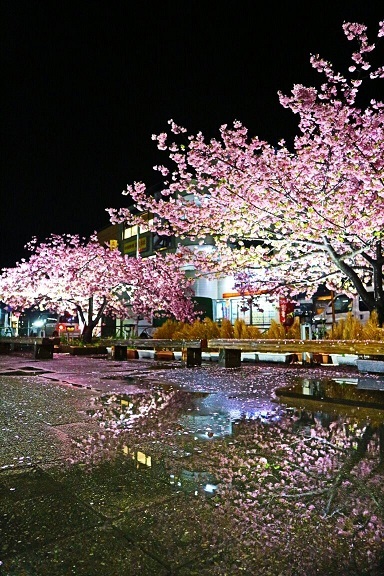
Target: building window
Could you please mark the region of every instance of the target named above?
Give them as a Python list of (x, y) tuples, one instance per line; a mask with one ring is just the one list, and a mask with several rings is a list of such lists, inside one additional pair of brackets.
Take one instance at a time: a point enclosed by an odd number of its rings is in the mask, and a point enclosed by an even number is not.
[(124, 240), (127, 239), (134, 237), (136, 237), (138, 233), (138, 229), (139, 229), (137, 225), (133, 225), (135, 226), (132, 226), (124, 228), (123, 233), (123, 238)]
[(125, 227), (123, 230), (123, 240), (129, 239), (131, 238), (149, 231), (150, 228), (153, 224), (154, 219), (152, 214), (148, 213), (145, 213), (140, 215), (147, 224), (141, 224), (140, 226), (136, 225)]

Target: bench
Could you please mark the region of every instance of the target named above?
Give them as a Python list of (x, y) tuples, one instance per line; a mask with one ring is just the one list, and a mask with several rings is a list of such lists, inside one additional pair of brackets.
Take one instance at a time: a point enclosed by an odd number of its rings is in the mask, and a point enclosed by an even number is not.
[(168, 353), (177, 350), (182, 350), (182, 362), (187, 366), (200, 366), (202, 357), (202, 348), (207, 345), (205, 340), (181, 340), (159, 339), (118, 339), (110, 342), (112, 345), (112, 357), (116, 360), (128, 360), (128, 348), (132, 348), (136, 350), (155, 350), (155, 359), (160, 360), (169, 358), (173, 359), (173, 354)]
[(57, 342), (58, 338), (29, 337), (13, 336), (11, 337), (0, 337), (0, 353), (5, 354), (10, 353), (19, 347), (25, 347), (33, 349), (33, 355), (35, 359), (52, 359), (53, 357), (54, 347)]

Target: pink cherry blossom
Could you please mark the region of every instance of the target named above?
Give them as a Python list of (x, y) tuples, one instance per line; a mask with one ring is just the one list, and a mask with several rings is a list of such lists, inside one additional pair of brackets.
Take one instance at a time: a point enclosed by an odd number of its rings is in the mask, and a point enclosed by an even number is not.
[(21, 310), (31, 307), (60, 312), (69, 309), (76, 309), (84, 326), (83, 339), (90, 342), (93, 330), (104, 314), (124, 318), (141, 315), (149, 319), (158, 309), (183, 321), (194, 318), (191, 284), (181, 269), (178, 257), (173, 254), (151, 258), (129, 258), (106, 246), (101, 246), (95, 233), (87, 240), (75, 235), (53, 235), (39, 245), (36, 238), (31, 241), (27, 247), (32, 253), (28, 261), (22, 260), (13, 268), (3, 269), (0, 278), (0, 299), (12, 307)]
[[(249, 136), (246, 128), (238, 121), (220, 127), (220, 137), (206, 140), (202, 133), (187, 135), (185, 130), (170, 120), (171, 134), (162, 133), (157, 139), (159, 149), (167, 151), (170, 165), (160, 198), (149, 195), (142, 182), (127, 187), (127, 192), (140, 209), (155, 214), (153, 228), (160, 233), (191, 239), (197, 244), (208, 235), (213, 241), (215, 250), (180, 250), (180, 255), (193, 262), (199, 274), (215, 276), (247, 272), (250, 276), (250, 285), (291, 296), (305, 290), (315, 291), (319, 283), (325, 283), (329, 289), (359, 294), (369, 310), (378, 309), (380, 323), (384, 321), (383, 267), (384, 201), (383, 185), (384, 151), (384, 103), (374, 100), (364, 104), (362, 89), (383, 75), (383, 67), (371, 66), (370, 59), (376, 45), (369, 41), (365, 24), (345, 23), (343, 27), (347, 38), (358, 45), (353, 52), (350, 76), (335, 71), (331, 63), (316, 55), (310, 57), (311, 66), (323, 77), (318, 88), (295, 85), (290, 95), (279, 94), (281, 105), (296, 114), (298, 119), (298, 134), (290, 147), (282, 140), (277, 146)], [(112, 222), (140, 223), (140, 216), (133, 216), (128, 208), (108, 209)], [(380, 23), (378, 37), (382, 36), (383, 23)], [(162, 165), (160, 171), (167, 174)]]

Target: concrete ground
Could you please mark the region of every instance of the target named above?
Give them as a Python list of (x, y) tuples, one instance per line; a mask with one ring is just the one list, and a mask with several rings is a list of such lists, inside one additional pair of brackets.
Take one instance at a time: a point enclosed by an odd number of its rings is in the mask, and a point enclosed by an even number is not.
[[(134, 459), (128, 449), (117, 453), (112, 442), (110, 449), (100, 443), (101, 458), (91, 466), (73, 457), (74, 447), (90, 438), (100, 438), (100, 423), (92, 416), (102, 395), (149, 394), (148, 382), (157, 376), (168, 377), (161, 368), (166, 366), (183, 387), (203, 392), (205, 388), (195, 380), (203, 372), (198, 369), (186, 371), (174, 370), (181, 363), (171, 362), (161, 364), (151, 360), (114, 361), (106, 358), (55, 354), (53, 359), (35, 360), (30, 352), (0, 355), (0, 574), (6, 576), (164, 576), (205, 576), (216, 574), (232, 576), (243, 573), (221, 564), (222, 547), (218, 538), (214, 503), (195, 490), (180, 488), (181, 483), (171, 478), (165, 467), (151, 459), (143, 452), (137, 452)], [(244, 387), (250, 385), (246, 377), (241, 380), (245, 392), (237, 395), (248, 410), (274, 409), (266, 403), (265, 389), (274, 379), (271, 370), (265, 370), (261, 384), (251, 382), (252, 395)], [(209, 385), (217, 391), (221, 391), (220, 372), (216, 380), (210, 372)], [(230, 395), (231, 408), (238, 409)], [(97, 441), (91, 445), (98, 451)], [(212, 397), (222, 401), (220, 394)], [(251, 395), (253, 404), (247, 404)]]
[(165, 474), (148, 469), (143, 472), (131, 459), (102, 462), (92, 472), (81, 464), (68, 466), (74, 440), (96, 432), (100, 427), (87, 412), (95, 397), (101, 393), (141, 392), (146, 388), (121, 378), (128, 373), (133, 376), (153, 369), (153, 363), (108, 361), (104, 358), (75, 357), (55, 354), (52, 360), (35, 360), (29, 353), (15, 354), (0, 357), (0, 575), (65, 576), (72, 574), (77, 576), (170, 575), (209, 574), (211, 533), (201, 533), (197, 518), (198, 503), (195, 497), (179, 492)]

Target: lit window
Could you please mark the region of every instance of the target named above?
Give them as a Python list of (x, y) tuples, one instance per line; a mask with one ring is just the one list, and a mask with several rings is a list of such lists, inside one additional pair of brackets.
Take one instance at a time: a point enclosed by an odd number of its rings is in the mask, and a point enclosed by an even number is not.
[(151, 218), (145, 218), (145, 219), (148, 223), (148, 225), (146, 226), (141, 225), (140, 230), (140, 232), (145, 233), (143, 232), (148, 232), (150, 228), (153, 224), (153, 222), (154, 220), (152, 216)]
[(125, 228), (123, 234), (123, 238), (126, 239), (130, 238), (134, 236), (137, 236), (138, 230), (138, 226), (136, 225), (134, 226)]

